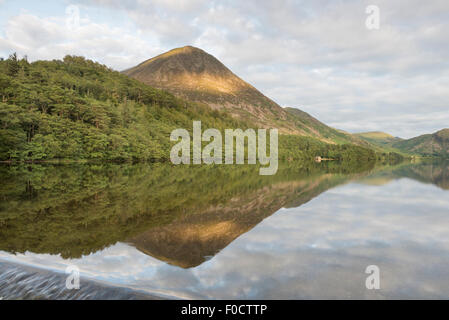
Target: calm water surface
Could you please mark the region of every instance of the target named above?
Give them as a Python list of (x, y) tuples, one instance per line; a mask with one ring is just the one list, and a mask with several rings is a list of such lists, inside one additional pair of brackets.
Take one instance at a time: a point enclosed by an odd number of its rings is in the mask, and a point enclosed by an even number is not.
[[(258, 176), (258, 168), (248, 166), (184, 167), (165, 165), (62, 165), (0, 166), (0, 298), (127, 298), (159, 297), (227, 299), (301, 299), (319, 298), (368, 299), (403, 298), (449, 298), (449, 162), (380, 166), (366, 165), (359, 167), (334, 163), (312, 164), (283, 164), (275, 177)], [(64, 270), (69, 265), (77, 265), (81, 272), (81, 289), (79, 293), (66, 292)], [(365, 285), (367, 265), (377, 265), (380, 269), (380, 290), (367, 290)]]

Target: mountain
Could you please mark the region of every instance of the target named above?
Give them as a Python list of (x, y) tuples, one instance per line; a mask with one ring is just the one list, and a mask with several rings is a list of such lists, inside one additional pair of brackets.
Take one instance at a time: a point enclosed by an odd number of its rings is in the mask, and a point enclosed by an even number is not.
[(237, 76), (215, 57), (198, 48), (187, 46), (174, 49), (143, 62), (133, 68), (123, 71), (123, 73), (153, 87), (163, 89), (185, 99), (206, 104), (212, 109), (225, 110), (235, 118), (250, 122), (259, 127), (272, 128), (278, 128), (281, 133), (314, 137), (328, 143), (353, 143), (367, 146), (368, 144), (358, 138), (326, 126), (308, 114), (299, 110), (291, 108), (285, 109)]
[[(98, 63), (75, 56), (67, 56), (62, 60), (28, 62), (13, 55), (8, 59), (0, 61), (0, 161), (44, 161), (53, 160), (76, 161), (168, 161), (173, 142), (169, 140), (173, 129), (184, 128), (192, 132), (192, 120), (201, 120), (204, 128), (215, 128), (223, 132), (228, 128), (256, 128), (257, 117), (251, 114), (251, 121), (233, 117), (228, 111), (213, 109), (202, 103), (189, 101), (175, 96), (169, 92), (152, 87)], [(327, 144), (319, 134), (312, 137), (306, 135), (306, 125), (295, 129), (295, 120), (279, 120), (285, 130), (289, 127), (297, 135), (279, 135), (279, 158), (291, 160), (313, 160), (316, 156), (355, 161), (373, 160), (376, 156), (372, 150), (353, 145)], [(292, 115), (273, 103), (271, 107), (283, 117), (294, 119)], [(264, 101), (270, 101), (254, 89), (247, 89)], [(269, 114), (261, 111), (262, 115)]]
[(281, 123), (277, 120), (286, 120), (288, 115), (283, 109), (256, 89), (232, 73), (229, 69), (213, 56), (200, 49), (190, 46), (177, 48), (148, 60), (131, 69), (124, 71), (125, 74), (151, 86), (165, 90), (192, 101), (202, 102), (214, 109), (224, 108), (238, 118), (251, 120), (265, 127), (281, 126), (283, 133), (297, 133), (297, 129), (285, 123)]
[(392, 144), (392, 147), (396, 148), (400, 150), (411, 154), (415, 154), (423, 156), (432, 156), (449, 158), (449, 129), (444, 129), (435, 133), (422, 135), (414, 138), (397, 142)]
[(366, 141), (379, 146), (386, 147), (390, 146), (394, 143), (404, 140), (398, 137), (395, 137), (387, 133), (378, 131), (373, 131), (371, 132), (358, 133), (354, 134), (354, 135)]

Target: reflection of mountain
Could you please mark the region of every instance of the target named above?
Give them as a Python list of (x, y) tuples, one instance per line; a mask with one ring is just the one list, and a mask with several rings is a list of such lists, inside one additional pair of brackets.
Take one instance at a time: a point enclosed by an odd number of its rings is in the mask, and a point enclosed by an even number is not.
[(213, 255), (243, 233), (248, 231), (265, 218), (284, 206), (299, 205), (332, 187), (353, 178), (356, 172), (368, 171), (371, 167), (355, 169), (332, 163), (319, 165), (312, 163), (308, 165), (294, 166), (281, 165), (276, 176), (259, 176), (257, 166), (175, 167), (168, 165), (96, 165), (62, 166), (0, 167), (2, 201), (0, 205), (0, 250), (11, 252), (26, 252), (60, 254), (66, 258), (74, 258), (100, 250), (119, 241), (130, 241), (142, 251), (174, 264), (187, 267), (199, 264), (209, 255)]
[(152, 228), (128, 241), (145, 253), (172, 264), (186, 268), (197, 266), (203, 262), (209, 257), (213, 256), (239, 236), (253, 228), (264, 219), (283, 207), (290, 206), (299, 206), (328, 189), (352, 177), (332, 174), (317, 174), (295, 181), (277, 183), (241, 196), (232, 197), (225, 205), (213, 205), (196, 214), (183, 216), (168, 225)]
[(394, 171), (395, 174), (402, 177), (407, 177), (421, 182), (434, 184), (443, 189), (449, 190), (449, 162), (444, 162), (434, 163), (424, 162), (417, 165), (413, 165), (405, 166), (401, 167)]
[(386, 184), (392, 180), (399, 178), (408, 178), (425, 183), (433, 184), (445, 190), (449, 190), (449, 162), (442, 161), (438, 162), (405, 163), (396, 166), (383, 168), (380, 170), (361, 180), (361, 182), (373, 185), (381, 185)]

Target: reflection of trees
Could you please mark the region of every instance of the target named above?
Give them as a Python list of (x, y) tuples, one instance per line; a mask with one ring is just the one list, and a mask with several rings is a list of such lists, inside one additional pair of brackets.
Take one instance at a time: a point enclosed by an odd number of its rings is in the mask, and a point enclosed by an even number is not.
[(418, 165), (405, 167), (401, 173), (405, 176), (422, 182), (434, 184), (445, 190), (449, 190), (449, 162), (441, 162), (439, 163), (422, 163)]
[[(257, 166), (204, 166), (194, 167), (159, 165), (73, 165), (69, 166), (35, 165), (28, 167), (0, 167), (2, 182), (0, 189), (2, 200), (0, 204), (0, 250), (15, 252), (27, 251), (56, 254), (72, 258), (91, 253), (120, 241), (131, 241), (141, 250), (176, 264), (190, 266), (201, 263), (206, 255), (213, 255), (241, 234), (247, 231), (283, 206), (300, 205), (326, 190), (353, 177), (358, 172), (364, 172), (373, 166), (369, 163), (357, 168), (344, 164), (331, 163), (323, 164), (282, 165), (275, 176), (259, 176)], [(176, 251), (187, 251), (188, 258), (181, 258), (182, 254), (167, 254)]]
[(371, 184), (380, 185), (385, 184), (395, 179), (404, 177), (425, 183), (433, 184), (443, 189), (448, 190), (449, 188), (449, 162), (445, 161), (433, 162), (425, 161), (416, 163), (405, 162), (392, 166), (382, 166), (375, 169), (372, 174), (361, 180), (361, 182)]

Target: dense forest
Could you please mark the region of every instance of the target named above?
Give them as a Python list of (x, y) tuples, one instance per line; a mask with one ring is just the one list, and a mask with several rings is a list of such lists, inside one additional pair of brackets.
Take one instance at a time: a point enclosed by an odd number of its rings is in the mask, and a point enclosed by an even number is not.
[[(100, 64), (81, 57), (67, 56), (62, 60), (28, 62), (26, 57), (19, 59), (14, 53), (8, 59), (0, 59), (0, 161), (84, 160), (142, 161), (149, 160), (168, 160), (172, 143), (169, 139), (172, 130), (178, 128), (191, 129), (193, 120), (201, 120), (204, 128), (216, 128), (222, 131), (226, 128), (256, 128), (251, 123), (240, 121), (221, 111), (213, 110), (207, 106), (180, 99), (167, 92), (153, 88)], [(297, 136), (279, 136), (279, 154), (281, 159), (312, 159), (317, 156), (350, 161), (373, 160), (380, 155), (367, 148), (351, 145), (330, 145), (313, 138)]]

